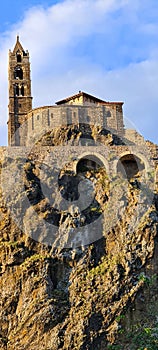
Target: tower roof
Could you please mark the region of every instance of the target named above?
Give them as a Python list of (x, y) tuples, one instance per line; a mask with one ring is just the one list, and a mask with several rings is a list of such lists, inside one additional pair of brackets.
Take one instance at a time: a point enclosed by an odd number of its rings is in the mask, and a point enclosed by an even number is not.
[(17, 40), (14, 48), (13, 53), (14, 54), (19, 50), (23, 52), (24, 52), (24, 50), (19, 40), (19, 35), (17, 35)]

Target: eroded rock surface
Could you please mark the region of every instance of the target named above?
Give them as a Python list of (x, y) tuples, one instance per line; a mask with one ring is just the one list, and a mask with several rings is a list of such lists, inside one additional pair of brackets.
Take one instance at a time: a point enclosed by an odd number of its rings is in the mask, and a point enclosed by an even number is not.
[[(105, 170), (97, 166), (93, 169), (87, 168), (85, 163), (80, 165), (77, 175), (68, 169), (63, 169), (59, 176), (59, 191), (62, 195), (55, 201), (66, 199), (69, 203), (69, 210), (63, 209), (55, 209), (51, 204), (52, 196), (55, 190), (48, 190), (52, 180), (49, 173), (40, 180), (40, 169), (35, 157), (31, 156), (24, 165), (22, 159), (5, 159), (2, 166), (9, 163), (12, 168), (24, 168), (23, 182), (24, 186), (14, 198), (14, 189), (5, 199), (1, 192), (0, 207), (0, 231), (1, 235), (0, 268), (0, 297), (1, 301), (0, 314), (0, 346), (2, 350), (59, 350), (114, 349), (115, 344), (123, 349), (137, 349), (137, 345), (131, 345), (133, 340), (125, 339), (129, 324), (135, 325), (140, 317), (140, 312), (143, 312), (143, 320), (148, 314), (147, 306), (141, 302), (145, 299), (152, 311), (151, 323), (154, 330), (158, 313), (158, 306), (155, 302), (155, 309), (151, 308), (149, 294), (152, 301), (158, 296), (157, 279), (157, 235), (158, 213), (157, 195), (155, 194), (149, 207), (148, 198), (152, 194), (144, 188), (145, 200), (141, 203), (141, 179), (139, 175), (127, 181), (124, 188), (124, 179), (119, 177), (110, 182)], [(74, 230), (79, 227), (81, 229), (91, 222), (95, 222), (101, 215), (102, 219), (102, 232), (96, 232), (96, 239), (85, 246), (81, 241), (76, 245)], [(81, 210), (70, 202), (78, 199), (78, 185), (81, 180), (86, 181), (87, 191), (90, 197), (93, 188), (93, 200), (85, 209)], [(52, 233), (47, 231), (45, 223), (55, 225), (58, 229), (56, 236), (45, 244), (39, 235), (30, 236), (30, 227), (33, 233), (39, 229), (45, 240)], [(117, 194), (116, 199), (120, 198), (120, 209), (110, 228), (109, 223), (116, 214), (115, 199), (109, 204), (111, 192)], [(20, 222), (14, 222), (13, 209), (20, 214)], [(156, 349), (157, 334), (152, 339), (154, 346), (150, 349)], [(33, 212), (39, 219), (38, 223), (34, 218)], [(146, 323), (145, 328), (150, 328)]]

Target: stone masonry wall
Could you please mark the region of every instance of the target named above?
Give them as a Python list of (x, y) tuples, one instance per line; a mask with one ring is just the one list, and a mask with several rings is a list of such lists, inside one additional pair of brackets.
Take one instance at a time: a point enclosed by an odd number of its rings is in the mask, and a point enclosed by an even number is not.
[[(72, 124), (77, 125), (81, 123), (96, 125), (113, 131), (122, 137), (124, 131), (123, 126), (123, 122), (122, 107), (110, 104), (106, 106), (69, 106), (54, 106), (38, 108), (32, 111), (28, 115), (28, 134), (26, 144), (29, 145), (38, 141), (41, 136), (45, 133), (56, 127), (60, 127)], [(25, 145), (25, 140), (21, 139), (21, 145)]]

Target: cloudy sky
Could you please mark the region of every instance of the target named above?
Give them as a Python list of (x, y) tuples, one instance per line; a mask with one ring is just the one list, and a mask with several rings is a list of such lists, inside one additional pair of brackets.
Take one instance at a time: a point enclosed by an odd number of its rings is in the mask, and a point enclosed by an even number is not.
[(58, 100), (76, 93), (81, 90), (108, 101), (124, 101), (124, 115), (145, 138), (158, 144), (157, 125), (158, 113), (157, 109), (158, 95), (158, 0), (60, 0), (56, 1), (46, 0), (6, 0), (1, 4), (0, 19), (0, 145), (7, 144), (7, 120), (8, 92), (7, 83), (8, 76), (8, 49), (13, 50), (18, 33), (24, 49), (28, 49), (30, 53), (33, 103), (34, 107), (53, 104)]

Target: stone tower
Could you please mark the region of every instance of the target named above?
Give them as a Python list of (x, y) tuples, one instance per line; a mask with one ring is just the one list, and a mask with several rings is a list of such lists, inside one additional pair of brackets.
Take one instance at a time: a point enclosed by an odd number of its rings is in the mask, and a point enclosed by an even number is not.
[(25, 122), (25, 128), (21, 127), (23, 123), (27, 120), (27, 114), (32, 108), (31, 86), (30, 71), (29, 52), (24, 50), (19, 40), (19, 36), (17, 36), (17, 40), (13, 52), (9, 51), (9, 96), (9, 109), (8, 132), (8, 146), (19, 146), (21, 143), (21, 139), (23, 140), (22, 144), (25, 145), (25, 141), (27, 130)]

